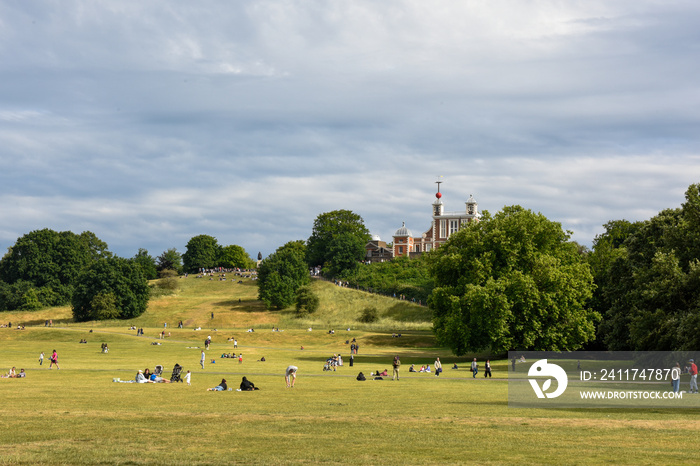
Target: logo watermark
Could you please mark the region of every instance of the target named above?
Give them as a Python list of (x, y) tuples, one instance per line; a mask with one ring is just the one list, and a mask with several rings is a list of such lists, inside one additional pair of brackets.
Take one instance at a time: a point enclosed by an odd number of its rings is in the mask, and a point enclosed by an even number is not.
[(509, 352), (508, 398), (510, 407), (552, 408), (700, 408), (700, 395), (695, 387), (697, 376), (696, 354), (687, 352)]
[(557, 383), (557, 387), (555, 391), (551, 393), (545, 393), (551, 386), (552, 378), (547, 378), (544, 382), (541, 388), (536, 380), (530, 378), (529, 381), (538, 398), (555, 398), (561, 395), (565, 391), (568, 384), (568, 377), (565, 371), (559, 365), (547, 363), (547, 359), (542, 359), (533, 363), (528, 372), (528, 377), (541, 376), (554, 377)]

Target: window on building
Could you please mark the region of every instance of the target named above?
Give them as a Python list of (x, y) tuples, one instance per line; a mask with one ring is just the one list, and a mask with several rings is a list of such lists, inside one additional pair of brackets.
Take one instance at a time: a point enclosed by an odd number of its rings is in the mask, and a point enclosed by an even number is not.
[(449, 235), (451, 235), (459, 230), (459, 220), (455, 219), (456, 220), (450, 220), (449, 231)]
[(398, 248), (399, 254), (403, 254), (403, 246), (399, 246)]
[(440, 222), (440, 233), (439, 237), (441, 238), (445, 238), (446, 230), (446, 220), (444, 219), (443, 218)]

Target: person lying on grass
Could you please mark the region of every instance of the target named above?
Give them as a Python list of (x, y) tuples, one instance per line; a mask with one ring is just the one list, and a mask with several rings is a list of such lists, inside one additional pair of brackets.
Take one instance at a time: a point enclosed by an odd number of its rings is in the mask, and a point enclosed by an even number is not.
[(170, 383), (170, 380), (156, 375), (154, 372), (150, 377), (150, 381), (154, 383)]
[(150, 382), (144, 375), (143, 371), (142, 370), (138, 370), (134, 380), (122, 381), (118, 379), (115, 381), (122, 383), (146, 383)]
[(208, 388), (207, 391), (225, 391), (228, 389), (227, 384), (225, 379), (222, 379), (222, 380), (219, 385), (213, 388)]

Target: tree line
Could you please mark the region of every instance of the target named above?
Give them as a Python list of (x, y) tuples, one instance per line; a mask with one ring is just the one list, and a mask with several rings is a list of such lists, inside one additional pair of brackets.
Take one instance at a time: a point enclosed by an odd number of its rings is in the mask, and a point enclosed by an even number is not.
[[(295, 304), (301, 316), (316, 309), (319, 303), (309, 286), (311, 269), (319, 268), (326, 277), (341, 279), (357, 287), (384, 294), (412, 297), (428, 303), (433, 316), (433, 329), (439, 341), (459, 355), (474, 351), (607, 349), (612, 350), (684, 350), (698, 347), (700, 337), (700, 184), (689, 186), (680, 208), (665, 210), (645, 221), (613, 220), (604, 225), (604, 232), (595, 238), (591, 251), (571, 240), (571, 233), (542, 215), (519, 206), (506, 206), (492, 217), (486, 210), (480, 222), (474, 222), (452, 235), (444, 245), (416, 259), (398, 258), (387, 263), (363, 264), (365, 246), (371, 238), (362, 218), (349, 210), (338, 210), (318, 215), (307, 240), (290, 241), (263, 260), (258, 269), (259, 298), (270, 308), (282, 309)], [(238, 245), (221, 246), (213, 236), (201, 235), (191, 238), (183, 255), (170, 248), (155, 259), (143, 248), (131, 259), (116, 258), (93, 232), (58, 232), (47, 229), (30, 232), (17, 240), (0, 261), (0, 310), (28, 310), (71, 303), (76, 320), (135, 317), (145, 311), (149, 294), (147, 282), (167, 270), (192, 273), (212, 267), (251, 268), (256, 264)]]
[(145, 312), (150, 294), (148, 280), (184, 272), (195, 273), (202, 269), (217, 267), (251, 269), (256, 264), (241, 246), (236, 245), (221, 246), (213, 236), (201, 235), (191, 238), (187, 245), (186, 252), (181, 255), (174, 247), (153, 258), (146, 249), (141, 248), (135, 256), (128, 259), (115, 256), (108, 248), (107, 244), (90, 231), (77, 234), (69, 231), (59, 232), (49, 229), (31, 231), (19, 238), (0, 261), (0, 311), (17, 310), (36, 310), (52, 306), (71, 305), (75, 319), (79, 321), (116, 318), (133, 318)]
[(433, 328), (439, 342), (460, 355), (473, 351), (542, 350), (568, 351), (580, 349), (617, 350), (680, 350), (696, 348), (700, 340), (700, 185), (694, 184), (687, 189), (684, 202), (680, 208), (664, 210), (649, 220), (634, 222), (615, 220), (604, 225), (605, 232), (596, 237), (591, 251), (571, 240), (571, 232), (540, 214), (519, 206), (507, 206), (492, 217), (486, 210), (480, 222), (471, 224), (452, 235), (444, 245), (416, 259), (398, 258), (386, 263), (363, 264), (364, 246), (371, 238), (361, 217), (349, 211), (334, 211), (318, 215), (308, 240), (287, 243), (262, 262), (260, 269), (259, 296), (269, 307), (282, 308), (295, 304), (302, 314), (309, 299), (309, 268), (320, 267), (325, 277), (341, 279), (359, 288), (388, 295), (403, 295), (426, 299), (433, 314)]

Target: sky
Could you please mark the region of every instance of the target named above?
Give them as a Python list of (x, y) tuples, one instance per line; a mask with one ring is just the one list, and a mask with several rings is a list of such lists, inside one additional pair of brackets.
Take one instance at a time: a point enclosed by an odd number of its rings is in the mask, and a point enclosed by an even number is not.
[(577, 242), (589, 247), (609, 220), (647, 220), (664, 209), (681, 207), (688, 186), (700, 180), (700, 1), (493, 0), (213, 1), (0, 1), (0, 254), (33, 229), (92, 231), (118, 256), (131, 257), (144, 247), (155, 257), (171, 247), (184, 254), (189, 239), (202, 233), (216, 237), (220, 245), (238, 244), (254, 257), (266, 256), (288, 241), (308, 238), (317, 215), (342, 208), (360, 214), (369, 230), (388, 242), (403, 222), (417, 235), (429, 229), (438, 176), (446, 211), (463, 211), (470, 194), (492, 215), (509, 205), (520, 205), (561, 224)]

